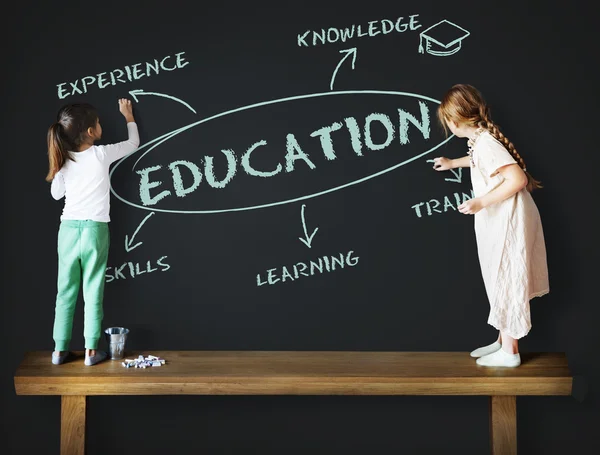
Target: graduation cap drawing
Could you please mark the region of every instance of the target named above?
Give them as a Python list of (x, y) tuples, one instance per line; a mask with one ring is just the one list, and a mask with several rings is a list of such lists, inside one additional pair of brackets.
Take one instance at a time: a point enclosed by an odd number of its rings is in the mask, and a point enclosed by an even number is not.
[[(457, 25), (450, 22), (444, 19), (428, 28), (420, 33), (419, 53), (424, 53), (424, 51), (435, 56), (448, 56), (458, 52), (461, 48), (461, 43), (463, 39), (470, 35), (470, 32)], [(426, 42), (425, 50), (423, 46), (423, 38)]]

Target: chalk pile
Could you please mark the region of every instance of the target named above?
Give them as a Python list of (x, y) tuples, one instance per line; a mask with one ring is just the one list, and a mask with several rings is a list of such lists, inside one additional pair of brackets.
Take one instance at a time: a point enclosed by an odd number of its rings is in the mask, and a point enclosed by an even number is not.
[(148, 355), (145, 359), (143, 355), (139, 355), (137, 359), (125, 359), (122, 363), (123, 366), (127, 368), (140, 368), (155, 367), (159, 367), (165, 364), (165, 360), (158, 357), (152, 355)]

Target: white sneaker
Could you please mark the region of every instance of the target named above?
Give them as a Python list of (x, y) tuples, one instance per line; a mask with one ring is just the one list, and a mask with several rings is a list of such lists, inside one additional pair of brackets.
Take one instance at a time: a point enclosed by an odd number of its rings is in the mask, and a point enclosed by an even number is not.
[(482, 347), (476, 349), (470, 353), (471, 357), (481, 357), (492, 353), (495, 352), (500, 349), (502, 345), (497, 341), (495, 341), (495, 342), (489, 345)]
[(107, 354), (103, 351), (97, 350), (95, 355), (91, 356), (85, 355), (85, 357), (84, 364), (87, 366), (91, 366), (96, 364), (102, 361), (107, 358)]
[(52, 363), (56, 365), (60, 365), (64, 363), (65, 363), (65, 361), (71, 357), (71, 351), (66, 351), (62, 353), (64, 354), (58, 355), (53, 351), (52, 354)]
[(497, 351), (477, 359), (476, 362), (478, 365), (496, 367), (518, 367), (521, 363), (520, 353), (513, 354), (509, 353), (502, 349), (497, 350)]

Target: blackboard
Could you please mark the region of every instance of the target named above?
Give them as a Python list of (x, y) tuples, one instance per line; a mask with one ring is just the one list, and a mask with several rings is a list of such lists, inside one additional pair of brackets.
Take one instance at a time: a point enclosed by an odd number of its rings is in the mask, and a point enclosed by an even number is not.
[[(388, 4), (333, 2), (319, 4), (233, 5), (150, 2), (139, 4), (37, 4), (34, 8), (11, 6), (12, 25), (5, 33), (3, 202), (5, 207), (3, 309), (5, 346), (15, 346), (5, 388), (15, 431), (4, 439), (19, 453), (34, 453), (36, 447), (59, 444), (48, 429), (34, 428), (38, 438), (21, 438), (42, 416), (58, 425), (56, 404), (46, 399), (15, 399), (9, 379), (24, 350), (52, 349), (51, 329), (56, 288), (56, 235), (63, 202), (54, 202), (44, 178), (47, 171), (45, 133), (63, 103), (88, 101), (98, 109), (104, 132), (100, 144), (125, 140), (127, 132), (116, 99), (131, 98), (142, 141), (139, 150), (111, 167), (111, 243), (106, 280), (103, 327), (124, 326), (131, 330), (128, 346), (137, 349), (368, 350), (469, 350), (492, 341), (498, 333), (486, 323), (489, 308), (479, 269), (472, 217), (459, 214), (455, 207), (472, 195), (468, 168), (439, 174), (429, 162), (434, 156), (464, 157), (467, 141), (446, 135), (436, 119), (436, 108), (445, 91), (457, 82), (479, 87), (491, 108), (492, 116), (525, 159), (528, 170), (546, 186), (533, 194), (541, 213), (548, 250), (551, 294), (531, 302), (533, 330), (521, 343), (521, 350), (564, 350), (585, 373), (599, 370), (586, 359), (598, 345), (598, 335), (579, 336), (598, 314), (593, 283), (597, 241), (593, 222), (594, 169), (598, 162), (593, 140), (598, 90), (590, 68), (596, 40), (587, 5), (576, 1), (568, 9), (544, 3), (460, 4), (436, 1)], [(166, 434), (163, 441), (142, 442), (145, 453), (164, 450), (168, 440), (184, 454), (203, 449), (282, 451), (384, 452), (390, 449), (438, 453), (438, 442), (423, 437), (417, 420), (452, 420), (480, 426), (481, 436), (456, 437), (456, 447), (487, 451), (487, 422), (474, 423), (485, 401), (371, 399), (354, 402), (324, 398), (199, 398), (192, 400), (115, 398), (90, 406), (91, 423), (110, 429), (110, 437), (92, 436), (91, 454), (125, 444), (126, 437), (114, 430), (121, 424), (138, 433), (160, 421)], [(551, 399), (543, 425), (561, 425), (564, 438), (543, 432), (534, 408), (520, 405), (520, 424), (530, 429), (518, 436), (525, 453), (559, 453), (580, 443), (575, 422), (589, 424), (573, 403)], [(75, 318), (72, 349), (83, 349), (83, 306), (80, 299)], [(400, 440), (387, 435), (394, 419), (409, 428)], [(209, 430), (198, 440), (182, 436), (200, 425)], [(227, 431), (216, 423), (233, 422)], [(112, 404), (124, 411), (111, 415)], [(366, 413), (380, 415), (372, 422)]]

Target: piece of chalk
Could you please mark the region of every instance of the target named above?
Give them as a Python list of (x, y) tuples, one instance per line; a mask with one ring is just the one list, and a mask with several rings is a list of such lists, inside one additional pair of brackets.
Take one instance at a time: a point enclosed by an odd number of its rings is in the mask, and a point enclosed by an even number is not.
[(122, 363), (123, 366), (127, 368), (141, 368), (145, 369), (151, 367), (159, 367), (165, 364), (166, 360), (150, 354), (146, 357), (140, 355), (135, 359), (125, 359)]

